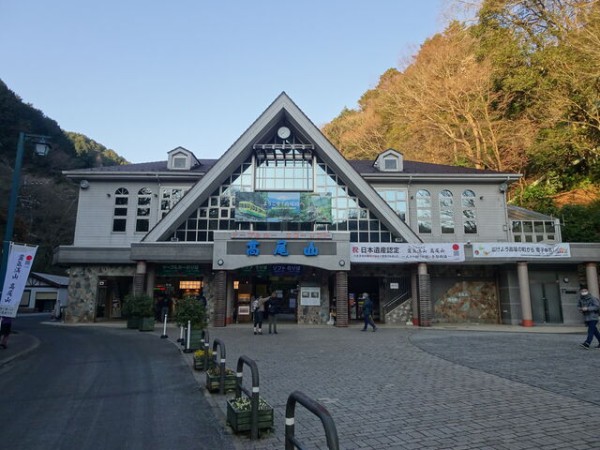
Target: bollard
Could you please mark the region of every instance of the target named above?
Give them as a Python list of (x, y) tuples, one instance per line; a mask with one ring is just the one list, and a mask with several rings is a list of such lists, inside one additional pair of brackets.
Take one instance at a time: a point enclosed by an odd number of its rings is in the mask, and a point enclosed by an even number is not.
[(191, 331), (191, 321), (188, 321), (187, 332), (187, 338), (185, 342), (185, 347), (184, 351), (185, 353), (189, 353), (192, 352), (191, 347), (190, 349)]
[(224, 343), (219, 339), (215, 338), (213, 342), (213, 353), (216, 359), (216, 351), (218, 346), (220, 353), (219, 363), (220, 371), (220, 384), (219, 393), (224, 395), (225, 391), (225, 386), (226, 356), (226, 352)]
[(209, 368), (209, 345), (210, 343), (209, 338), (209, 334), (207, 330), (202, 330), (202, 341), (204, 342), (203, 346), (204, 352), (204, 370), (208, 370)]
[(161, 339), (163, 339), (168, 338), (167, 331), (167, 322), (168, 318), (166, 313), (164, 316), (163, 330), (163, 334), (161, 335)]
[(180, 343), (184, 342), (184, 330), (185, 328), (182, 324), (180, 327), (180, 338), (176, 341)]
[(310, 398), (300, 391), (293, 391), (288, 398), (286, 406), (285, 429), (285, 450), (293, 450), (296, 448), (306, 448), (294, 437), (295, 427), (295, 406), (297, 401), (309, 410), (309, 411), (318, 416), (322, 423), (325, 431), (328, 450), (339, 450), (339, 443), (337, 431), (331, 415), (324, 406)]

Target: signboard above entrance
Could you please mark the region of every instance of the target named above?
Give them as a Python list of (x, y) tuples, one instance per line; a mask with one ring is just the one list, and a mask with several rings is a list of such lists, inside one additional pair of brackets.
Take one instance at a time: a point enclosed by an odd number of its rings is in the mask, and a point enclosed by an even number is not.
[(197, 264), (165, 264), (157, 266), (156, 275), (165, 277), (170, 276), (182, 276), (199, 275), (200, 271), (200, 266)]

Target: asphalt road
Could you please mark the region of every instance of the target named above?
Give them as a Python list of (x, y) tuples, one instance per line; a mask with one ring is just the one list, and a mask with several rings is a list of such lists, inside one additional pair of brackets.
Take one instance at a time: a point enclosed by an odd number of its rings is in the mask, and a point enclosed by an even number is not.
[(59, 449), (63, 450), (108, 449), (148, 450), (177, 449), (234, 449), (232, 437), (225, 432), (215, 417), (189, 367), (169, 340), (151, 339), (138, 331), (119, 328), (73, 327), (57, 327), (40, 325), (42, 317), (20, 317), (15, 327), (18, 332), (26, 333), (39, 339), (40, 344), (35, 350), (0, 367), (0, 440), (6, 448), (13, 450)]

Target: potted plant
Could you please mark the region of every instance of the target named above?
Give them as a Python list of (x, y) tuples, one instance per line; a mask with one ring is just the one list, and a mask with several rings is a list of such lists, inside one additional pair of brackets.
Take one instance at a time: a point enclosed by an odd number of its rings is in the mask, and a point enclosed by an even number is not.
[[(252, 406), (250, 398), (243, 396), (227, 400), (227, 422), (235, 433), (250, 431), (252, 426), (251, 409)], [(273, 428), (274, 419), (272, 406), (263, 399), (259, 397), (258, 402), (258, 429), (268, 429)]]
[(180, 326), (187, 327), (189, 322), (191, 328), (189, 348), (191, 350), (201, 349), (201, 341), (203, 338), (203, 331), (206, 326), (206, 319), (205, 308), (202, 302), (194, 296), (186, 296), (176, 302), (175, 320), (179, 327)]
[[(208, 349), (208, 356), (206, 359), (205, 350), (203, 349), (199, 349), (194, 352), (193, 359), (194, 369), (200, 371), (208, 369), (215, 366), (213, 351), (210, 349)], [(208, 363), (205, 362), (208, 361)]]
[(137, 306), (140, 317), (140, 322), (139, 331), (153, 331), (155, 326), (155, 310), (154, 299), (150, 296), (145, 294), (136, 295)]
[[(221, 365), (215, 365), (206, 371), (206, 389), (210, 392), (215, 392), (220, 390), (221, 369)], [(224, 374), (224, 391), (226, 392), (235, 390), (237, 381), (236, 373), (231, 369), (225, 367)]]
[(134, 297), (131, 293), (125, 296), (122, 308), (122, 312), (123, 316), (127, 319), (127, 329), (139, 329), (139, 321), (140, 317), (137, 313), (136, 308)]
[(150, 331), (154, 330), (154, 300), (148, 294), (130, 294), (125, 297), (124, 310), (128, 320), (127, 325), (128, 328), (137, 328), (141, 331)]

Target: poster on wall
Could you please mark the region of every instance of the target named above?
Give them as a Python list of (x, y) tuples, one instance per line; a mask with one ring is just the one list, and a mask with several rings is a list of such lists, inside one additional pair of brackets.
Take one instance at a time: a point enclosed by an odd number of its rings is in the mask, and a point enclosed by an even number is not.
[(370, 263), (424, 262), (461, 262), (465, 261), (464, 244), (454, 243), (417, 243), (413, 244), (391, 243), (352, 243), (350, 247), (350, 258), (351, 262)]
[(552, 244), (530, 243), (473, 243), (473, 254), (474, 258), (549, 258), (570, 258), (570, 245), (567, 243)]
[(237, 192), (235, 198), (235, 221), (240, 222), (307, 222), (330, 223), (332, 219), (331, 208), (331, 194), (318, 194), (307, 192)]
[(320, 287), (307, 287), (305, 286), (301, 288), (300, 305), (303, 306), (320, 306), (321, 302), (320, 293)]

